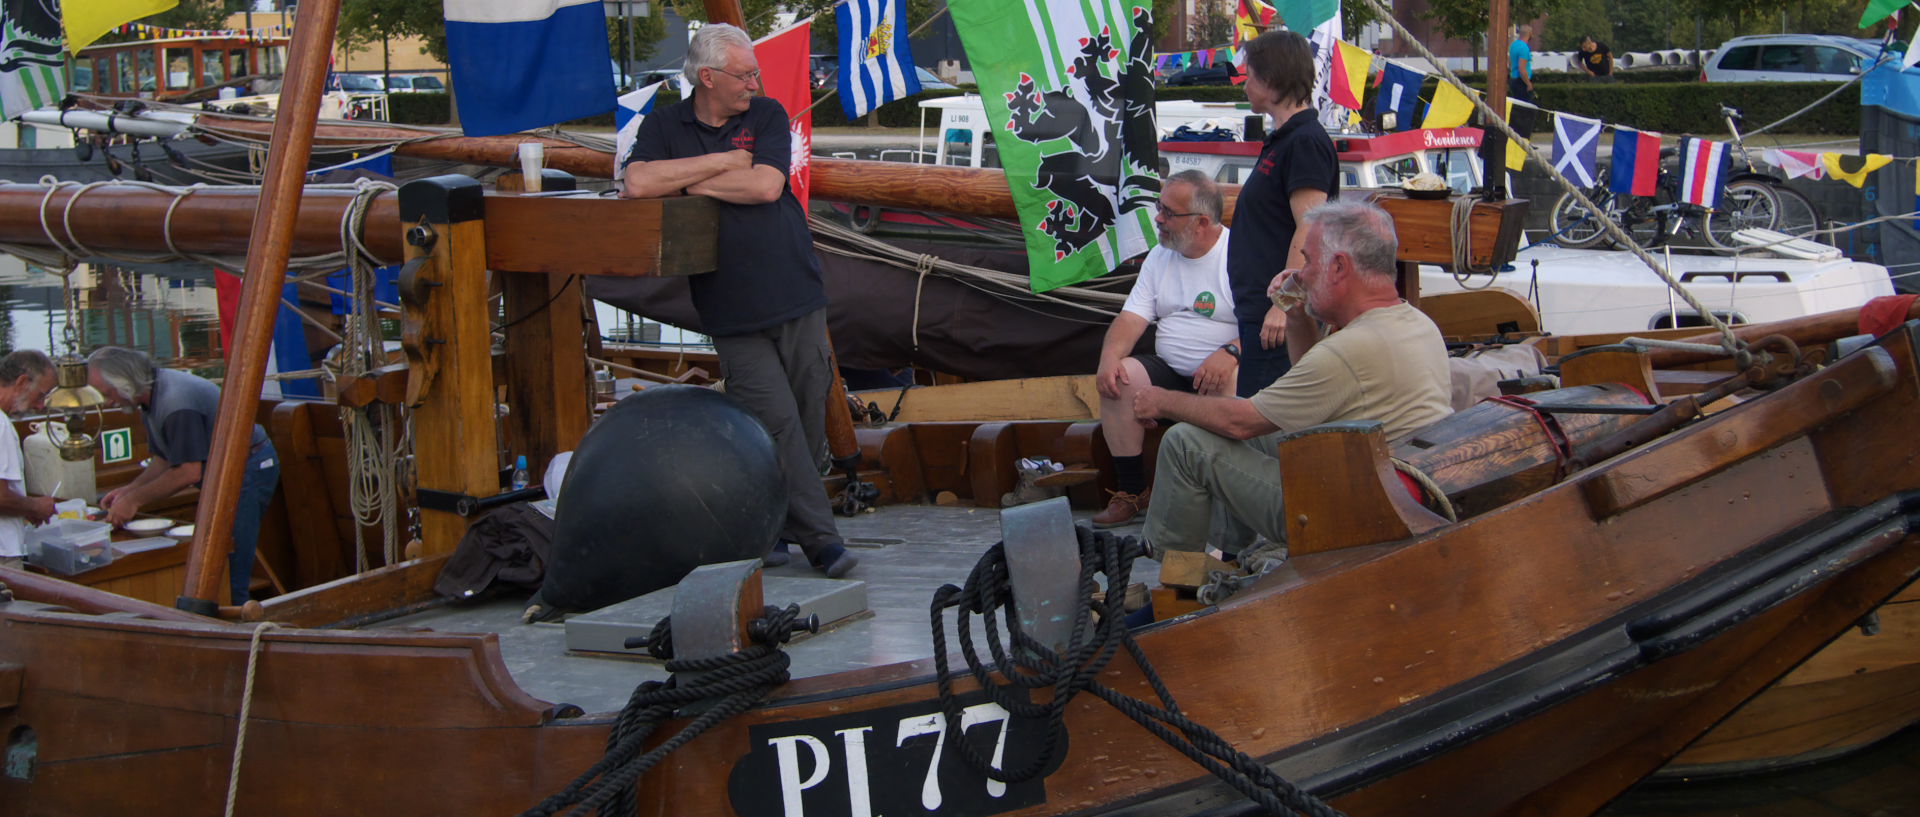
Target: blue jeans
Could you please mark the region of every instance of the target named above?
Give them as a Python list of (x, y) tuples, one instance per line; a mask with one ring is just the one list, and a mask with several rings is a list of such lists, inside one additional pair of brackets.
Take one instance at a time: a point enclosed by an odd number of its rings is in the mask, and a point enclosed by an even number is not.
[(255, 560), (261, 521), (277, 487), (280, 470), (274, 447), (270, 440), (263, 443), (259, 450), (252, 452), (247, 463), (232, 528), (233, 548), (229, 555), (232, 604), (239, 605), (248, 601), (252, 567)]

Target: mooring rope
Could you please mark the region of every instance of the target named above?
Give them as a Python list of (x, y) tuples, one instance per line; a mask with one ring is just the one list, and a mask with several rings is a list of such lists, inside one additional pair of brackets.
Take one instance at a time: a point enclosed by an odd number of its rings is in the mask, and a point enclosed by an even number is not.
[(232, 817), (236, 804), (239, 773), (245, 749), (251, 705), (256, 684), (257, 661), (262, 652), (263, 636), (266, 630), (279, 628), (273, 621), (261, 621), (253, 629), (250, 641), (235, 743), (229, 773), (224, 812), (225, 817)]
[[(789, 679), (790, 658), (779, 646), (790, 639), (801, 616), (797, 604), (785, 608), (765, 607), (762, 616), (748, 626), (753, 645), (730, 655), (699, 659), (675, 659), (670, 618), (659, 621), (644, 642), (650, 654), (667, 661), (666, 669), (674, 675), (665, 681), (645, 681), (637, 687), (614, 722), (604, 756), (560, 791), (522, 813), (521, 817), (551, 817), (565, 809), (570, 817), (581, 816), (598, 809), (601, 814), (635, 814), (636, 785), (639, 778), (668, 755), (717, 724), (758, 704), (769, 692)], [(705, 702), (712, 705), (672, 737), (641, 755), (640, 750), (659, 726), (686, 705)]]
[[(1073, 698), (1082, 691), (1095, 695), (1271, 813), (1334, 817), (1338, 812), (1185, 715), (1126, 626), (1125, 594), (1134, 561), (1147, 553), (1140, 539), (1076, 527), (1081, 568), (1073, 632), (1062, 655), (1032, 639), (1016, 622), (1004, 542), (990, 547), (962, 586), (944, 585), (935, 594), (930, 609), (937, 684), (949, 734), (967, 763), (983, 775), (1011, 784), (1045, 775), (1058, 760), (1066, 710)], [(1043, 720), (1046, 738), (1036, 755), (1018, 768), (1000, 769), (968, 739), (961, 727), (961, 702), (953, 693), (944, 618), (947, 608), (956, 609), (958, 640), (968, 671), (987, 697), (1014, 717)], [(1128, 651), (1160, 701), (1159, 706), (1121, 693), (1096, 680), (1121, 647)], [(972, 641), (970, 616), (980, 616), (994, 663), (982, 662)], [(1027, 690), (1051, 689), (1047, 704), (1030, 704)], [(1100, 576), (1105, 576), (1108, 593), (1096, 602)], [(1005, 628), (1014, 650), (1006, 650), (999, 629)], [(997, 611), (1002, 619), (997, 627), (992, 619)], [(994, 680), (995, 668), (1005, 682)]]

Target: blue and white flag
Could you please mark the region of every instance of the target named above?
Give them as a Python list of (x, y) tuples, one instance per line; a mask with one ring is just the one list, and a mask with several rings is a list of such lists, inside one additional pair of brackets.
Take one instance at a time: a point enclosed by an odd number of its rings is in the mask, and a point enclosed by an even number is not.
[[(1419, 124), (1418, 107), (1418, 93), (1427, 75), (1388, 61), (1385, 66), (1382, 81), (1375, 98), (1376, 115), (1380, 118), (1383, 129), (1393, 131), (1408, 130)], [(1391, 127), (1387, 127), (1383, 116), (1388, 113), (1394, 114), (1395, 120)]]
[(448, 61), (464, 133), (470, 137), (505, 134), (610, 112), (615, 106), (615, 91), (601, 0), (444, 0)]
[(890, 101), (919, 93), (921, 88), (909, 48), (906, 26), (907, 16), (905, 0), (847, 0), (835, 9), (841, 52), (838, 90), (846, 117), (853, 120)]
[(1597, 149), (1602, 127), (1602, 121), (1555, 113), (1553, 159), (1553, 168), (1583, 188), (1594, 187), (1597, 177)]
[(662, 80), (620, 96), (615, 112), (616, 134), (616, 149), (614, 155), (613, 179), (621, 179), (620, 170), (632, 148), (639, 127), (645, 116), (651, 112), (657, 93), (666, 80)]

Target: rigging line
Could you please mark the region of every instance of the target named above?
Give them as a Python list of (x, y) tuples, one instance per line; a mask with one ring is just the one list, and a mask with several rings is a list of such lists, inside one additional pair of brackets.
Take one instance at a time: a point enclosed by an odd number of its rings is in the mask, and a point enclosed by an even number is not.
[[(1685, 301), (1697, 311), (1721, 337), (1724, 352), (1731, 356), (1742, 352), (1745, 346), (1722, 319), (1713, 314), (1643, 247), (1624, 231), (1612, 216), (1596, 205), (1584, 192), (1574, 185), (1548, 161), (1543, 160), (1531, 141), (1517, 132), (1417, 38), (1406, 29), (1379, 0), (1363, 1), (1403, 38), (1441, 71), (1445, 80), (1467, 97), (1482, 114), (1483, 122), (1497, 128), (1531, 160), (1537, 163), (1569, 194), (1592, 213), (1615, 242), (1644, 262)], [(1504, 172), (1504, 168), (1490, 172)]]

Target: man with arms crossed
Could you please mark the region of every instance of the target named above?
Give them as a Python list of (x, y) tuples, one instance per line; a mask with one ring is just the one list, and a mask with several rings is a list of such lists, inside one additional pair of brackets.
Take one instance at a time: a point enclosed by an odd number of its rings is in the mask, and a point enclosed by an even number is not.
[[(1105, 335), (1097, 377), (1103, 435), (1113, 458), (1117, 487), (1106, 509), (1091, 518), (1095, 527), (1108, 528), (1131, 523), (1149, 500), (1143, 460), (1144, 429), (1132, 416), (1133, 396), (1147, 386), (1206, 395), (1233, 394), (1237, 367), (1239, 331), (1225, 265), (1229, 231), (1221, 223), (1223, 200), (1216, 184), (1200, 171), (1187, 170), (1171, 176), (1164, 184), (1155, 217), (1159, 246), (1148, 253), (1124, 307)], [(1153, 353), (1128, 356), (1150, 324), (1158, 322)]]
[[(703, 27), (690, 41), (683, 73), (694, 87), (692, 98), (651, 114), (642, 122), (623, 170), (626, 198), (705, 195), (719, 201), (719, 250), (717, 270), (689, 279), (693, 303), (720, 359), (728, 393), (755, 414), (773, 435), (787, 492), (787, 517), (781, 536), (799, 544), (815, 566), (833, 579), (846, 575), (856, 564), (837, 530), (822, 482), (817, 455), (824, 449), (826, 400), (833, 376), (826, 332), (826, 297), (805, 216), (787, 184), (791, 146), (788, 114), (778, 102), (759, 95), (761, 73), (749, 37), (736, 26), (716, 24)], [(767, 563), (785, 563), (785, 550), (776, 550)]]
[[(1198, 551), (1207, 543), (1213, 502), (1222, 502), (1233, 518), (1273, 542), (1283, 542), (1285, 525), (1276, 446), (1282, 435), (1327, 422), (1366, 420), (1382, 421), (1388, 440), (1399, 439), (1450, 414), (1450, 376), (1444, 342), (1434, 322), (1399, 297), (1395, 287), (1396, 236), (1391, 216), (1370, 203), (1332, 202), (1311, 210), (1303, 221), (1305, 266), (1274, 278), (1273, 289), (1293, 275), (1301, 276), (1307, 299), (1288, 313), (1287, 346), (1295, 362), (1287, 374), (1251, 398), (1208, 397), (1147, 388), (1134, 401), (1135, 415), (1144, 422), (1163, 417), (1181, 422), (1163, 436), (1144, 535), (1156, 549)], [(1323, 338), (1321, 321), (1334, 330)]]

